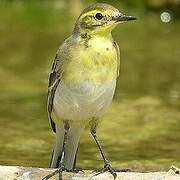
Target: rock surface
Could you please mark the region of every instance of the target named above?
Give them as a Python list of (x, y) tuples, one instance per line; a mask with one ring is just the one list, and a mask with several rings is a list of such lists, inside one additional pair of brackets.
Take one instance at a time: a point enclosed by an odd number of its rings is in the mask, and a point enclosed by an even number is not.
[[(42, 180), (42, 178), (51, 173), (56, 169), (36, 168), (27, 167), (11, 166), (0, 166), (0, 180)], [(118, 171), (116, 180), (180, 180), (180, 171), (177, 167), (172, 166), (170, 170), (167, 172), (151, 172), (147, 173), (131, 172), (119, 172)], [(63, 179), (66, 180), (66, 179), (73, 180), (90, 180), (88, 179), (95, 180), (113, 180), (113, 178), (111, 174), (107, 172), (95, 176), (96, 173), (92, 171), (86, 170), (77, 173), (65, 172), (63, 172)], [(58, 175), (56, 175), (49, 179), (52, 180), (56, 180), (58, 179)]]

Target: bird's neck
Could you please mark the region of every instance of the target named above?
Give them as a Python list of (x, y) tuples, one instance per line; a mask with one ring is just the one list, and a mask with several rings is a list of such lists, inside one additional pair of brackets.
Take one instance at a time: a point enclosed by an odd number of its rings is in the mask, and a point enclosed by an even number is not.
[(83, 31), (79, 32), (75, 34), (73, 34), (77, 40), (77, 42), (81, 43), (82, 44), (83, 44), (85, 49), (93, 46), (94, 47), (102, 46), (102, 48), (104, 43), (104, 45), (107, 44), (113, 44), (114, 41), (113, 40), (111, 32), (110, 32), (106, 34), (98, 34), (90, 33), (86, 31)]
[(73, 32), (73, 34), (77, 37), (81, 37), (82, 39), (86, 39), (99, 38), (103, 38), (107, 39), (112, 40), (112, 35), (110, 30), (103, 30), (99, 31), (101, 30), (97, 31), (99, 30), (94, 31), (86, 29), (77, 29), (75, 28)]

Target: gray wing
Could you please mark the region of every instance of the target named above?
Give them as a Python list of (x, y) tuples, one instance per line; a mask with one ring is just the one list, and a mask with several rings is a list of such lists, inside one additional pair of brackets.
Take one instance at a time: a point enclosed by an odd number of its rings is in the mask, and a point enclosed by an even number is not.
[(117, 78), (119, 76), (120, 70), (120, 49), (118, 44), (114, 41), (114, 46), (116, 50), (117, 56), (117, 67), (118, 65), (117, 70)]
[(55, 125), (55, 124), (52, 118), (53, 104), (53, 103), (55, 92), (60, 81), (60, 76), (58, 72), (58, 68), (60, 63), (60, 59), (59, 58), (57, 53), (53, 63), (51, 72), (49, 78), (48, 91), (47, 108), (49, 120), (52, 128), (54, 132), (56, 132)]

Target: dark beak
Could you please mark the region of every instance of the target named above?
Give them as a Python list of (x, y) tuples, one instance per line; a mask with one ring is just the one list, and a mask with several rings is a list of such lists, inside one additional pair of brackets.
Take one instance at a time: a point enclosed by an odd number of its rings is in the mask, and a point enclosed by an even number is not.
[(125, 21), (135, 20), (138, 19), (132, 16), (121, 15), (119, 16), (112, 18), (118, 22)]

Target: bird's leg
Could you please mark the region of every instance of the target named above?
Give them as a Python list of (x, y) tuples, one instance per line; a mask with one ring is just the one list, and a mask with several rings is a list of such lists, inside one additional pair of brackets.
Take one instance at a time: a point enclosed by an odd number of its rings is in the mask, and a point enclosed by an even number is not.
[(115, 171), (111, 166), (108, 160), (107, 160), (104, 152), (96, 134), (96, 122), (97, 124), (96, 120), (93, 120), (91, 126), (91, 133), (100, 151), (102, 157), (104, 161), (104, 167), (97, 175), (106, 171), (108, 171), (113, 175), (114, 179), (118, 176), (117, 175)]
[(59, 174), (59, 180), (62, 180), (62, 172), (67, 169), (64, 168), (63, 160), (64, 162), (65, 150), (65, 146), (67, 142), (67, 138), (69, 129), (70, 127), (68, 121), (64, 121), (64, 131), (65, 129), (63, 144), (61, 158), (59, 165), (59, 169), (56, 170), (52, 173), (44, 177), (42, 180), (47, 180), (54, 176), (54, 175)]

